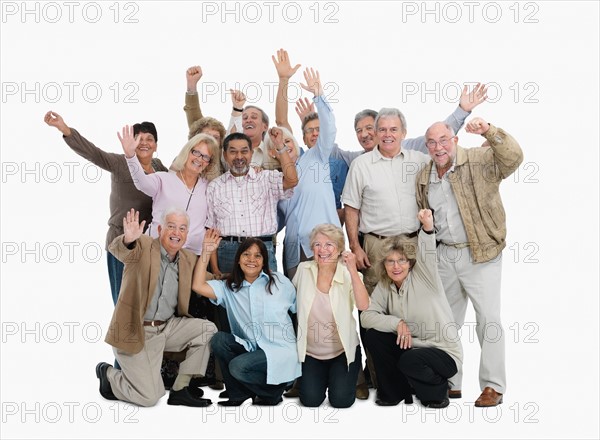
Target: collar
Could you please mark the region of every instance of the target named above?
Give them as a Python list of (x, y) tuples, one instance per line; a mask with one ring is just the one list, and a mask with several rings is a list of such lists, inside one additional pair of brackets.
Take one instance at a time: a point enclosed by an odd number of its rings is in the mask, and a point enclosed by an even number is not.
[(400, 150), (397, 155), (396, 154), (393, 158), (389, 158), (382, 155), (379, 149), (379, 145), (377, 145), (371, 152), (372, 154), (372, 163), (376, 162), (380, 160), (392, 160), (396, 158), (401, 156), (404, 157), (404, 153), (401, 146)]
[(179, 261), (180, 252), (178, 251), (173, 260), (173, 261), (170, 260), (168, 255), (161, 243), (160, 245), (160, 251), (161, 259), (165, 259), (168, 263), (178, 263)]
[(228, 180), (235, 180), (235, 179), (240, 177), (244, 177), (245, 180), (255, 180), (257, 176), (257, 174), (252, 165), (249, 165), (249, 170), (245, 175), (241, 176), (233, 176), (233, 174), (231, 174), (231, 170), (228, 170), (225, 174), (225, 179)]
[[(335, 273), (332, 282), (340, 284), (344, 284), (344, 270), (345, 268), (341, 260), (338, 260)], [(316, 280), (318, 275), (318, 266), (316, 260), (310, 260), (304, 269), (310, 270), (313, 276), (314, 280)]]
[[(267, 274), (263, 271), (262, 270), (258, 277), (254, 282), (255, 282), (261, 279), (261, 278), (265, 278), (268, 283), (269, 278)], [(248, 287), (252, 285), (254, 283), (251, 283), (244, 279), (242, 282), (242, 287)]]

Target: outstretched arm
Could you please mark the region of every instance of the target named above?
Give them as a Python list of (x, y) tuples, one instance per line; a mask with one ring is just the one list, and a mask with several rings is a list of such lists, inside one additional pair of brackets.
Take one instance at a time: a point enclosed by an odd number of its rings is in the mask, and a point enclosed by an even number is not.
[(287, 128), (291, 132), (293, 132), (288, 119), (288, 95), (287, 91), (290, 79), (300, 67), (300, 63), (293, 67), (292, 67), (286, 50), (281, 49), (277, 51), (277, 57), (272, 56), (272, 60), (276, 68), (279, 80), (275, 109), (276, 119), (276, 125)]
[(295, 164), (289, 154), (288, 148), (284, 143), (282, 130), (276, 127), (272, 127), (268, 133), (272, 142), (271, 142), (275, 149), (275, 152), (280, 163), (283, 174), (283, 189), (286, 190), (295, 187), (298, 183), (298, 176)]
[(71, 134), (71, 130), (66, 124), (63, 119), (59, 114), (52, 111), (48, 111), (45, 115), (44, 120), (47, 124), (47, 125), (55, 127), (65, 136), (69, 136)]
[(207, 282), (207, 267), (211, 257), (218, 247), (221, 238), (218, 231), (214, 229), (208, 229), (205, 234), (202, 249), (202, 253), (198, 259), (194, 270), (192, 282), (192, 290), (197, 293), (210, 299), (216, 300), (216, 296), (213, 289)]
[(186, 70), (186, 79), (187, 89), (185, 97), (185, 101), (184, 110), (187, 118), (188, 128), (197, 120), (203, 117), (200, 107), (199, 96), (197, 90), (197, 85), (203, 74), (202, 70), (200, 66), (192, 66)]

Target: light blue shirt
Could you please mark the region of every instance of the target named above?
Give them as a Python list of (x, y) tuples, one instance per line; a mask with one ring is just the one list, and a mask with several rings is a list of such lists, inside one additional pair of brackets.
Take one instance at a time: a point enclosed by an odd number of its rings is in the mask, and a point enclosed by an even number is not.
[(227, 288), (225, 281), (217, 280), (208, 281), (217, 299), (210, 302), (225, 307), (231, 329), (236, 341), (243, 346), (249, 352), (255, 351), (259, 348), (264, 351), (267, 359), (267, 384), (279, 384), (289, 382), (301, 375), (301, 365), (298, 359), (296, 344), (296, 338), (291, 318), (287, 312), (296, 313), (296, 291), (291, 282), (281, 274), (274, 272), (275, 283), (271, 286), (272, 295), (267, 289), (268, 276), (263, 271), (252, 284), (244, 280), (239, 291), (233, 291)]
[(310, 233), (317, 224), (328, 223), (341, 227), (336, 209), (336, 205), (331, 178), (329, 160), (334, 145), (336, 133), (335, 119), (331, 108), (323, 96), (314, 97), (320, 124), (320, 132), (315, 146), (309, 149), (298, 159), (296, 164), (299, 180), (291, 199), (279, 202), (278, 208), (283, 216), (286, 229), (284, 241), (286, 269), (292, 268), (298, 265), (300, 261), (300, 248), (308, 258), (313, 255), (309, 240)]

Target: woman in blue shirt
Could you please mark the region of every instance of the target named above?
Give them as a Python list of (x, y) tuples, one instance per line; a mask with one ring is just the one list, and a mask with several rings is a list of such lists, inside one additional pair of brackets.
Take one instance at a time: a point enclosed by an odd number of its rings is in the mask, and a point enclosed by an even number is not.
[(249, 237), (240, 245), (234, 260), (234, 268), (226, 280), (207, 281), (207, 267), (211, 254), (216, 250), (221, 239), (218, 231), (209, 228), (205, 235), (201, 254), (196, 266), (192, 287), (194, 291), (226, 309), (232, 333), (218, 332), (211, 341), (211, 347), (220, 365), (230, 400), (218, 402), (222, 406), (238, 406), (251, 397), (255, 405), (276, 405), (282, 401), (281, 397), (286, 385), (301, 374), (301, 368), (296, 349), (296, 340), (291, 318), (288, 312), (296, 313), (296, 292), (290, 281), (282, 275), (269, 269), (267, 249), (261, 240)]

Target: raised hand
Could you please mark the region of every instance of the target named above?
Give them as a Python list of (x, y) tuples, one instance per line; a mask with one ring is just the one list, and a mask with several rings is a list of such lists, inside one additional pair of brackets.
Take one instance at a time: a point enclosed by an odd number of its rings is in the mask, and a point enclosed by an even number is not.
[(246, 98), (243, 92), (239, 90), (230, 89), (230, 91), (232, 99), (232, 103), (234, 108), (243, 109), (244, 106), (246, 101)]
[(139, 220), (139, 212), (132, 208), (126, 215), (123, 219), (123, 224), (124, 234), (123, 241), (125, 245), (129, 245), (140, 237), (143, 233), (144, 228), (146, 221), (144, 220), (140, 225)]
[(66, 125), (63, 119), (59, 114), (52, 111), (48, 111), (44, 116), (44, 120), (47, 125), (55, 127), (65, 136), (70, 136), (71, 132), (70, 128)]
[(132, 158), (135, 154), (136, 149), (139, 144), (140, 140), (140, 136), (134, 137), (133, 132), (133, 128), (127, 125), (122, 128), (122, 135), (117, 131), (117, 135), (121, 143), (124, 153), (127, 158)]
[(468, 122), (465, 128), (466, 132), (474, 134), (479, 134), (479, 135), (483, 134), (487, 132), (489, 128), (489, 124), (483, 118), (477, 117)]
[(190, 92), (197, 92), (197, 84), (201, 78), (203, 74), (202, 70), (200, 66), (193, 66), (186, 69), (186, 74), (187, 90)]
[(469, 93), (469, 88), (466, 84), (464, 87), (460, 97), (459, 105), (464, 111), (470, 112), (476, 107), (487, 99), (487, 87), (481, 83), (477, 83), (473, 89)]
[(313, 102), (312, 102), (307, 98), (301, 98), (296, 102), (295, 109), (297, 114), (302, 122), (304, 121), (304, 118), (315, 111), (315, 107)]
[(423, 225), (423, 229), (428, 232), (433, 230), (434, 228), (434, 223), (433, 218), (432, 211), (428, 209), (421, 209), (417, 215), (418, 219), (421, 223)]
[(357, 271), (357, 262), (356, 255), (351, 252), (352, 251), (347, 250), (343, 252), (342, 251), (341, 257), (342, 255), (342, 262), (345, 264), (349, 271)]
[(287, 51), (283, 49), (277, 50), (277, 59), (273, 54), (272, 60), (276, 68), (279, 78), (288, 79), (292, 77), (300, 67), (302, 65), (298, 64), (292, 68), (288, 55)]
[(218, 230), (216, 229), (207, 229), (204, 238), (202, 246), (202, 255), (210, 256), (214, 252), (216, 251), (222, 238)]
[(306, 68), (304, 72), (304, 77), (307, 84), (300, 84), (301, 87), (308, 91), (313, 93), (315, 97), (323, 94), (322, 84), (320, 78), (319, 72), (314, 70), (313, 68)]
[(283, 131), (279, 128), (277, 127), (273, 127), (268, 131), (273, 147), (277, 150), (279, 150), (284, 147), (283, 135)]

